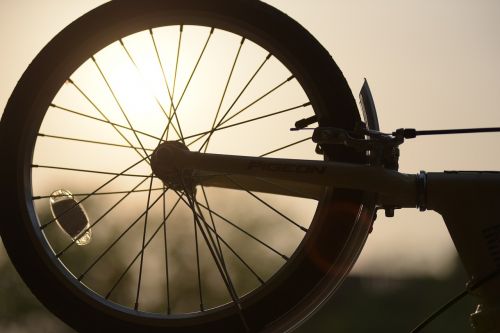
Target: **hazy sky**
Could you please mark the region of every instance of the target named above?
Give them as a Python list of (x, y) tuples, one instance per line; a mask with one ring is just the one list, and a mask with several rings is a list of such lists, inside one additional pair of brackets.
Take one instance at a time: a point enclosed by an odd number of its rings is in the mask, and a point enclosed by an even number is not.
[[(344, 73), (356, 97), (365, 76), (369, 80), (378, 110), (381, 128), (388, 131), (401, 127), (429, 129), (492, 126), (500, 126), (500, 63), (500, 2), (496, 0), (436, 0), (432, 1), (410, 0), (338, 0), (267, 0), (273, 5), (290, 15), (307, 28), (330, 52)], [(421, 213), (410, 210), (398, 212), (392, 220), (379, 218), (355, 271), (368, 273), (398, 275), (416, 272), (437, 275), (445, 274), (455, 253), (452, 243), (439, 216), (433, 213)], [(0, 67), (0, 109), (2, 113), (10, 94), (21, 74), (42, 47), (59, 31), (77, 17), (105, 1), (93, 0), (80, 1), (54, 0), (0, 0), (0, 43), (2, 47)], [(499, 143), (500, 134), (485, 134), (440, 138), (422, 138), (406, 144), (402, 147), (401, 170), (405, 172), (456, 170), (500, 169)]]

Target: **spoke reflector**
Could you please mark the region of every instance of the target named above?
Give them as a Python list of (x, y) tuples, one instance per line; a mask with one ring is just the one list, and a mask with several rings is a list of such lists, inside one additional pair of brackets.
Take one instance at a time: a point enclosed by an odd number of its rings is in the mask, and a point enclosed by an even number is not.
[(52, 193), (50, 197), (50, 206), (53, 216), (60, 228), (74, 240), (75, 240), (76, 244), (82, 246), (87, 245), (91, 240), (92, 234), (89, 223), (88, 217), (82, 205), (77, 202), (69, 191), (61, 189)]

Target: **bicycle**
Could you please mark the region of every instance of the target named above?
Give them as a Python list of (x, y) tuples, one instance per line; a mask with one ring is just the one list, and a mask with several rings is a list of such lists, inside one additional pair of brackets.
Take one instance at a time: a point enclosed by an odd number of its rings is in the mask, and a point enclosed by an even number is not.
[[(257, 97), (230, 114), (242, 95), (225, 109), (223, 103), (242, 49), (248, 45), (260, 61), (253, 63), (255, 71), (247, 76), (257, 80), (260, 68), (278, 58), (275, 71), (287, 74), (287, 68), (293, 72), (263, 92), (266, 97), (289, 84), (299, 83), (288, 96), (310, 98), (279, 109), (272, 116), (287, 116), (282, 121), (288, 125), (298, 117), (288, 115), (295, 110), (318, 113), (322, 127), (353, 129), (359, 120), (358, 111), (346, 82), (326, 51), (302, 28), (290, 19), (268, 6), (257, 2), (193, 1), (143, 2), (140, 7), (129, 0), (105, 5), (79, 20), (54, 39), (29, 68), (10, 101), (2, 121), (2, 149), (13, 163), (2, 170), (9, 175), (3, 194), (15, 189), (18, 194), (4, 203), (5, 207), (20, 207), (19, 211), (9, 211), (13, 220), (22, 220), (25, 224), (2, 225), (2, 234), (13, 262), (35, 294), (52, 310), (79, 330), (96, 330), (92, 323), (98, 319), (101, 331), (119, 328), (126, 331), (172, 331), (213, 330), (250, 331), (291, 329), (326, 299), (346, 275), (360, 250), (370, 227), (375, 202), (361, 192), (300, 186), (295, 182), (280, 182), (266, 173), (250, 182), (245, 177), (235, 178), (225, 173), (208, 175), (209, 185), (228, 188), (236, 203), (254, 208), (248, 199), (260, 203), (296, 229), (285, 236), (295, 241), (279, 250), (262, 240), (268, 232), (258, 237), (237, 225), (213, 207), (230, 198), (219, 199), (194, 180), (192, 173), (173, 176), (154, 169), (164, 182), (153, 178), (148, 164), (158, 143), (172, 137), (203, 152), (217, 151), (214, 146), (233, 154), (242, 150), (234, 138), (249, 137), (255, 140), (245, 149), (257, 155), (283, 153), (281, 146), (255, 152), (254, 144), (266, 145), (264, 129), (273, 134), (272, 144), (279, 141), (274, 123), (232, 133), (233, 146), (225, 147), (216, 140), (216, 125), (228, 131), (235, 126), (230, 121), (263, 100)], [(177, 60), (187, 37), (199, 42), (199, 54), (204, 55), (207, 46), (219, 33), (225, 37), (218, 42), (236, 45), (225, 81), (219, 84), (223, 93), (214, 105), (211, 129), (202, 129), (194, 120), (190, 130), (199, 129), (194, 134), (184, 135), (182, 123), (190, 121), (177, 112), (180, 102), (174, 103), (176, 94), (181, 102), (186, 90), (176, 91), (178, 60), (170, 64), (172, 78), (166, 75), (158, 35), (178, 42), (173, 59)], [(186, 269), (193, 277), (194, 287), (184, 287), (192, 298), (189, 302), (169, 298), (171, 272), (165, 258), (163, 300), (147, 304), (159, 290), (146, 291), (149, 297), (144, 297), (143, 267), (146, 249), (151, 240), (145, 235), (163, 233), (164, 256), (169, 260), (165, 222), (150, 230), (151, 218), (167, 221), (177, 204), (190, 208), (192, 217), (178, 216), (178, 220), (189, 220), (194, 236), (190, 255), (196, 266)], [(114, 208), (137, 192), (145, 209), (129, 227), (142, 226), (137, 233), (140, 250), (123, 274), (111, 272), (114, 282), (100, 281), (103, 269), (111, 269), (115, 259), (98, 263), (108, 252), (108, 247), (92, 262), (85, 254), (104, 234), (113, 236), (113, 227), (100, 231), (115, 212), (98, 207), (104, 196), (123, 195), (110, 206)], [(134, 101), (125, 101), (129, 93), (150, 85), (146, 74), (135, 72), (141, 65), (134, 56), (145, 49), (144, 39), (149, 43), (150, 55), (156, 56), (164, 100), (154, 98), (145, 112), (154, 122), (141, 125), (141, 117), (123, 112), (134, 108)], [(273, 193), (293, 207), (294, 200), (283, 196), (306, 197), (305, 201), (321, 198), (318, 212), (312, 206), (307, 213), (312, 222), (300, 222), (274, 206), (280, 203), (263, 199), (261, 192)], [(228, 232), (230, 226), (246, 236), (241, 242), (255, 242), (273, 254), (259, 253), (250, 266), (218, 232)], [(320, 144), (323, 154), (338, 161), (365, 163), (366, 156), (343, 146)], [(142, 83), (138, 86), (113, 88), (124, 83), (121, 75), (108, 73), (102, 63), (113, 64)], [(101, 81), (98, 89), (108, 92), (108, 100), (97, 100), (87, 91), (96, 88), (79, 69), (92, 71)], [(119, 289), (129, 269), (139, 261), (137, 287), (134, 291)], [(65, 186), (51, 185), (41, 194), (33, 191), (43, 189), (43, 176), (56, 172)], [(81, 139), (73, 135), (90, 133), (82, 124), (87, 121), (99, 123), (91, 126), (101, 131), (102, 138)], [(125, 149), (121, 160), (105, 161), (110, 153), (92, 145)], [(251, 266), (259, 264), (263, 257), (274, 263), (263, 279)], [(234, 283), (238, 265), (243, 266), (255, 281)], [(97, 51), (111, 41), (121, 52), (121, 59)], [(72, 176), (61, 177), (68, 172), (88, 173), (84, 187)], [(221, 279), (216, 287), (208, 285), (200, 276), (215, 274)], [(258, 114), (251, 118), (244, 118), (237, 125), (270, 119), (267, 114)], [(325, 163), (300, 167), (301, 172), (322, 171)], [(66, 128), (59, 128), (51, 117), (65, 117)], [(66, 99), (75, 102), (77, 94), (80, 99), (73, 108), (59, 104)], [(70, 211), (79, 222), (74, 226), (64, 218)], [(315, 146), (307, 135), (294, 143)], [(195, 112), (206, 107), (192, 103), (186, 112)], [(191, 59), (194, 70), (200, 70), (201, 57)], [(254, 165), (251, 169), (276, 169), (276, 165)], [(122, 187), (102, 189), (118, 178)], [(57, 206), (60, 198), (72, 205), (61, 210)], [(52, 148), (52, 153), (45, 156), (41, 151), (44, 144)], [(199, 263), (214, 260), (212, 271)], [(143, 179), (131, 186), (125, 177)], [(76, 111), (81, 106), (93, 110), (94, 114)], [(109, 141), (109, 130), (122, 142)], [(156, 27), (165, 21), (176, 29)], [(324, 222), (332, 217), (340, 222), (329, 225)], [(101, 272), (87, 274), (100, 263)], [(121, 238), (110, 237), (109, 244), (117, 244)], [(250, 81), (241, 81), (240, 86), (250, 89)], [(228, 34), (221, 30), (230, 28), (240, 35)], [(242, 199), (236, 192), (245, 192), (251, 197)], [(209, 25), (204, 29), (190, 26), (201, 23)], [(74, 310), (89, 314), (79, 319)], [(329, 115), (333, 109), (341, 109), (342, 113)], [(330, 270), (334, 263), (340, 266), (337, 272)], [(45, 130), (60, 130), (63, 134), (49, 133)], [(164, 194), (151, 198), (153, 190)], [(214, 78), (213, 68), (204, 68)], [(103, 181), (102, 176), (113, 176), (110, 181)], [(77, 272), (83, 262), (87, 264), (83, 271)], [(33, 147), (37, 161), (31, 162)], [(126, 37), (137, 30), (143, 34)], [(162, 201), (172, 205), (153, 206)], [(21, 109), (26, 120), (18, 119)], [(97, 153), (101, 156), (99, 161), (92, 160)], [(204, 39), (190, 34), (203, 33)], [(166, 188), (171, 195), (164, 201)], [(183, 79), (189, 85), (192, 75)], [(63, 140), (66, 144), (45, 142)], [(231, 255), (237, 263), (226, 261)], [(144, 127), (160, 135), (147, 133)], [(111, 116), (100, 105), (110, 109)], [(98, 216), (92, 222), (87, 216)], [(176, 238), (182, 239), (182, 228)], [(26, 244), (20, 252), (18, 244)], [(225, 299), (218, 295), (225, 290)], [(173, 260), (182, 267), (183, 261)], [(250, 42), (260, 42), (263, 48)], [(79, 165), (67, 165), (77, 160)], [(46, 207), (52, 208), (52, 218)], [(331, 90), (340, 94), (332, 97)]]

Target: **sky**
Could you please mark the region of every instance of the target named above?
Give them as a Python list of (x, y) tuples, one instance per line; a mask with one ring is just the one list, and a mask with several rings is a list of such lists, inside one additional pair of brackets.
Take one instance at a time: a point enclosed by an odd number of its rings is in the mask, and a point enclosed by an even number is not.
[[(267, 2), (288, 14), (308, 29), (329, 51), (343, 72), (356, 98), (364, 78), (368, 79), (373, 92), (382, 131), (390, 131), (402, 127), (422, 129), (435, 129), (500, 126), (500, 113), (498, 102), (500, 85), (500, 2), (493, 0), (470, 1), (458, 0), (421, 1), (415, 0), (363, 0), (343, 1), (321, 0), (268, 0)], [(456, 252), (440, 216), (432, 212), (419, 213), (415, 210), (396, 211), (396, 216), (391, 219), (379, 217), (353, 273), (358, 274), (400, 276), (417, 274), (445, 278), (454, 263)], [(0, 45), (3, 45), (0, 66), (0, 114), (4, 108), (10, 94), (25, 68), (47, 42), (64, 27), (82, 14), (104, 2), (96, 0), (79, 1), (51, 0), (32, 1), (24, 0), (1, 0), (0, 5)], [(500, 170), (500, 160), (497, 146), (500, 134), (483, 134), (443, 137), (421, 138), (405, 143), (401, 149), (400, 170), (404, 172), (455, 170)]]

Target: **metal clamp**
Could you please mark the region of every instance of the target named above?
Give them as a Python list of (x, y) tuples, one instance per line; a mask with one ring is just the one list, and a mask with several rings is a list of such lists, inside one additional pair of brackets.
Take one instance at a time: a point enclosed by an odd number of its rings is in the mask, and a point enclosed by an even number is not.
[(425, 171), (420, 171), (417, 175), (416, 181), (417, 189), (417, 208), (422, 212), (427, 210), (427, 175)]

